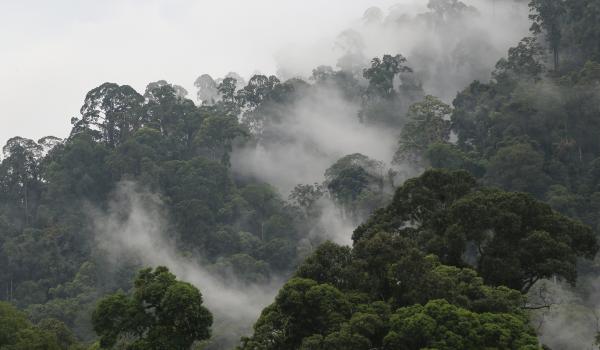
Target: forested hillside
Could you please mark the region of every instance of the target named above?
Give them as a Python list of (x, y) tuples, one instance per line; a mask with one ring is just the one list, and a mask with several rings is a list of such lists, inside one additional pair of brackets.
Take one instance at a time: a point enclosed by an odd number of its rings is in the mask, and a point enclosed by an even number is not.
[[(529, 4), (516, 0), (493, 1), (494, 11), (529, 16), (530, 33), (488, 64), (488, 56), (502, 46), (491, 31), (472, 31), (486, 21), (486, 2), (469, 5), (457, 0), (429, 0), (426, 12), (413, 14), (367, 9), (361, 30), (347, 30), (338, 37), (343, 53), (336, 67), (316, 66), (309, 77), (257, 74), (246, 80), (235, 72), (217, 80), (205, 73), (195, 80), (195, 93), (163, 80), (150, 83), (142, 93), (127, 85), (105, 83), (89, 91), (67, 137), (11, 138), (3, 148), (0, 169), (0, 349), (446, 349), (598, 349), (600, 266), (596, 257), (600, 227), (600, 2), (596, 0), (532, 0)], [(391, 42), (408, 28), (420, 28), (441, 45), (415, 44), (411, 52), (364, 57), (361, 43), (376, 34)]]

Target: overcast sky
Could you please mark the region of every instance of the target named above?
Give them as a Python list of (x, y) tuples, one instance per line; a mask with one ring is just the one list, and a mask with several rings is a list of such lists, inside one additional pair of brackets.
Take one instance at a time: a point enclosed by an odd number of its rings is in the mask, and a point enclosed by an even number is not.
[(131, 85), (142, 93), (147, 82), (163, 79), (185, 86), (192, 93), (193, 80), (203, 72), (217, 77), (234, 70), (246, 76), (256, 71), (275, 73), (279, 61), (296, 59), (303, 64), (331, 63), (321, 49), (333, 51), (332, 40), (342, 30), (361, 17), (365, 9), (375, 5), (385, 9), (402, 0), (117, 0), (0, 0), (0, 144), (15, 135), (36, 139), (48, 135), (66, 137), (70, 128), (70, 117), (77, 115), (86, 92), (106, 81)]

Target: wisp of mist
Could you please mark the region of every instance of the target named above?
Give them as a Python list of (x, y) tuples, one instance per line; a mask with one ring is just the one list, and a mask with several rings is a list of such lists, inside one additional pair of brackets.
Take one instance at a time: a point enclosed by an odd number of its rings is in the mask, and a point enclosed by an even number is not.
[(226, 279), (212, 274), (201, 265), (202, 257), (197, 255), (185, 256), (175, 248), (175, 244), (169, 235), (168, 220), (159, 195), (140, 189), (136, 183), (129, 181), (121, 181), (116, 187), (106, 210), (94, 209), (89, 211), (94, 226), (97, 244), (108, 255), (109, 261), (117, 261), (123, 259), (135, 259), (145, 266), (167, 266), (179, 279), (192, 283), (201, 290), (206, 305), (215, 316), (215, 323), (226, 324), (233, 337), (238, 337), (247, 332), (263, 308), (272, 301), (277, 290), (282, 284), (281, 279), (273, 278), (269, 283), (262, 285), (248, 285), (230, 277)]

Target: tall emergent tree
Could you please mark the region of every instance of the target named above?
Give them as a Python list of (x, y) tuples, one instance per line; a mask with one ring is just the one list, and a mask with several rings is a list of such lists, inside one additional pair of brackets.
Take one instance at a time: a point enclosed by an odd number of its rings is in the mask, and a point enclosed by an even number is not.
[(544, 32), (547, 40), (553, 52), (554, 68), (557, 72), (559, 63), (559, 48), (562, 36), (561, 27), (561, 18), (565, 12), (565, 8), (563, 0), (531, 0), (529, 6), (531, 13), (529, 17), (532, 21), (531, 30), (535, 35)]
[(394, 157), (395, 163), (401, 163), (407, 161), (413, 164), (418, 165), (422, 163), (422, 157), (430, 145), (437, 143), (445, 143), (449, 140), (450, 134), (450, 122), (449, 117), (452, 111), (451, 107), (433, 96), (429, 95), (422, 101), (414, 104), (410, 106), (407, 116), (408, 120), (402, 129), (399, 142), (399, 146)]

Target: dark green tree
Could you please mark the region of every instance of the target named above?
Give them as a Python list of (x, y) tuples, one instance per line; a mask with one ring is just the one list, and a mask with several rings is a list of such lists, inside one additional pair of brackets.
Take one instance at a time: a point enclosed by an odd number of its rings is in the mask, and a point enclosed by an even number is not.
[(224, 164), (229, 165), (229, 159), (232, 148), (233, 140), (237, 137), (246, 135), (246, 133), (239, 123), (236, 117), (225, 115), (212, 115), (204, 119), (195, 137), (194, 141), (197, 146), (206, 151), (207, 158), (216, 161), (220, 161)]
[(100, 337), (100, 347), (105, 348), (110, 348), (119, 341), (125, 341), (128, 349), (189, 349), (193, 342), (210, 338), (210, 327), (212, 323), (212, 315), (202, 304), (202, 296), (197, 288), (188, 283), (176, 280), (175, 276), (165, 267), (158, 267), (154, 270), (146, 269), (140, 271), (135, 281), (133, 296), (129, 296), (121, 292), (110, 295), (102, 299), (98, 304), (92, 316), (94, 329)]
[(373, 58), (370, 67), (363, 70), (363, 77), (370, 82), (362, 98), (362, 108), (359, 114), (359, 119), (363, 122), (369, 124), (377, 124), (389, 127), (398, 127), (403, 125), (405, 121), (404, 115), (411, 104), (418, 101), (423, 97), (423, 92), (420, 84), (412, 75), (413, 70), (409, 67), (405, 65), (407, 59), (399, 54), (394, 56), (390, 55), (384, 55), (383, 58)]
[(358, 217), (368, 214), (383, 205), (387, 199), (384, 189), (385, 183), (383, 174), (384, 172), (384, 163), (370, 158), (362, 154), (357, 153), (345, 156), (339, 159), (325, 171), (325, 180), (324, 184), (333, 200), (352, 216)]
[(319, 284), (312, 280), (296, 278), (287, 282), (276, 298), (275, 303), (263, 310), (261, 317), (254, 326), (255, 336), (251, 338), (243, 339), (243, 349), (294, 349), (299, 347), (304, 338), (316, 333), (327, 333), (338, 330), (340, 325), (351, 313), (351, 305), (343, 294), (333, 286), (325, 284)]
[(384, 97), (389, 97), (393, 95), (394, 91), (394, 81), (400, 73), (412, 72), (412, 69), (404, 64), (408, 60), (399, 54), (394, 56), (390, 55), (384, 55), (383, 58), (373, 58), (371, 62), (371, 67), (365, 69), (363, 75), (369, 82), (368, 94)]

